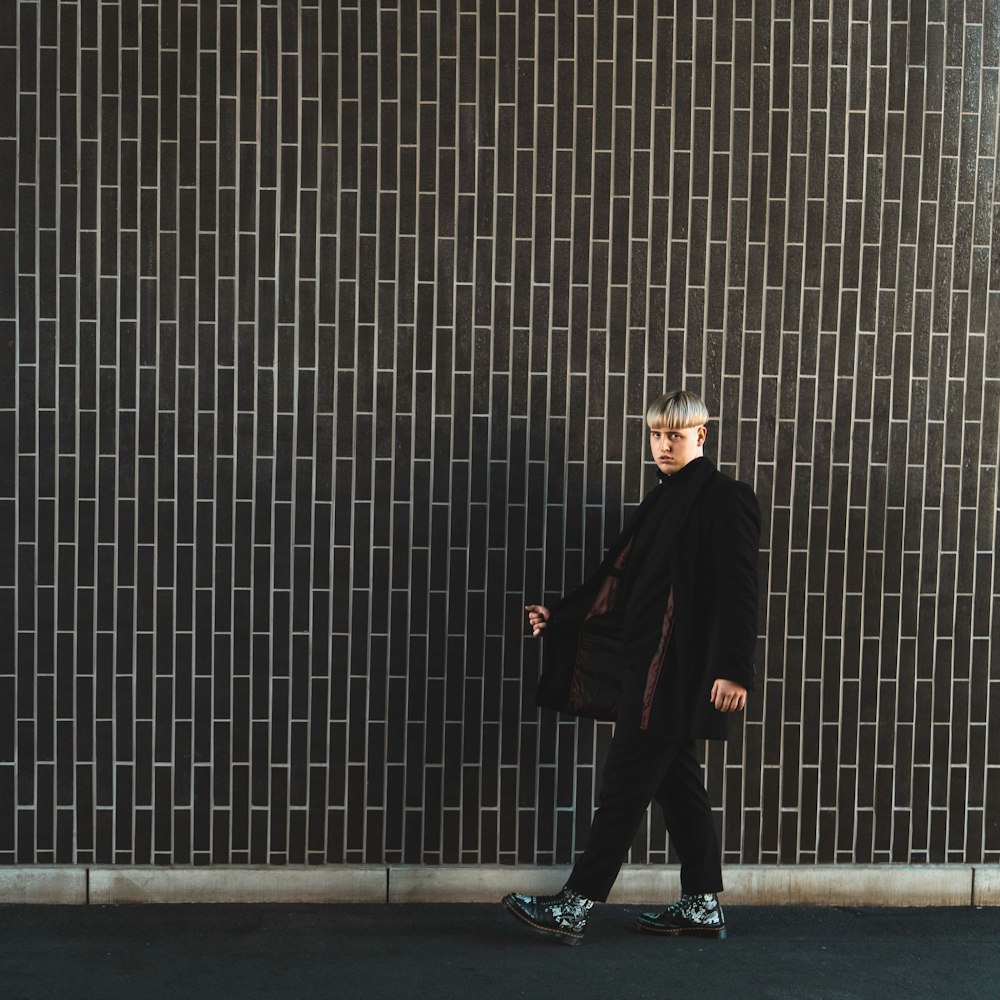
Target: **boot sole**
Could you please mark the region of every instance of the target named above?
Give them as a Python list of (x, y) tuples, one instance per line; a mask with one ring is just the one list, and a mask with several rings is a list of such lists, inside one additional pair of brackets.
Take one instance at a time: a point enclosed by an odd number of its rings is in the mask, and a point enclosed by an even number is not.
[(725, 927), (713, 928), (683, 927), (667, 928), (656, 927), (637, 921), (635, 929), (641, 932), (669, 936), (691, 935), (691, 936), (723, 939), (727, 938), (727, 931)]
[(505, 898), (503, 902), (504, 907), (520, 921), (535, 932), (567, 945), (578, 946), (582, 941), (584, 935), (543, 926), (534, 921)]

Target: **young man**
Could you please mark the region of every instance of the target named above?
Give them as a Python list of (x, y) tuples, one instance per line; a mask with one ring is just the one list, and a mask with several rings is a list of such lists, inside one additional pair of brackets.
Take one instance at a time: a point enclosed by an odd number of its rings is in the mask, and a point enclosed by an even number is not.
[(709, 414), (703, 402), (690, 392), (674, 391), (659, 397), (646, 411), (650, 447), (660, 481), (642, 502), (594, 575), (551, 610), (541, 605), (525, 605), (533, 635), (545, 637), (545, 658), (537, 695), (538, 705), (587, 717), (617, 720), (589, 839), (564, 888), (554, 896), (507, 895), (503, 901), (508, 910), (534, 930), (574, 945), (580, 942), (594, 901), (605, 901), (651, 800), (662, 808), (669, 837), (681, 861), (682, 898), (659, 913), (641, 914), (636, 929), (661, 934), (699, 934), (725, 938), (725, 918), (716, 894), (723, 889), (719, 846), (694, 740), (726, 738), (726, 713), (742, 710), (753, 681), (753, 658), (757, 632), (759, 509), (753, 489), (720, 473), (704, 454)]

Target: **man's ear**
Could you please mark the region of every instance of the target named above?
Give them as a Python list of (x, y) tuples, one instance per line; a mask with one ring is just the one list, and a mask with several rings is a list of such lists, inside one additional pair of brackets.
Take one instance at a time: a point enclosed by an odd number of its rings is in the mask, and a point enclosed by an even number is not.
[(703, 446), (707, 437), (707, 429), (704, 425), (698, 429), (698, 437), (697, 439), (699, 448)]

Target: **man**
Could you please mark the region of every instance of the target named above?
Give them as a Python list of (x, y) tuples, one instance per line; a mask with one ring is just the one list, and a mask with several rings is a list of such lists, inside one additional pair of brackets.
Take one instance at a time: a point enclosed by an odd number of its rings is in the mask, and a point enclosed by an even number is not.
[(694, 740), (726, 738), (726, 713), (742, 710), (753, 681), (753, 657), (757, 632), (759, 511), (753, 489), (720, 473), (703, 453), (709, 416), (704, 403), (692, 393), (674, 390), (658, 398), (646, 411), (650, 449), (661, 481), (642, 501), (595, 574), (551, 610), (541, 605), (525, 605), (533, 635), (545, 637), (545, 658), (537, 696), (538, 705), (587, 717), (617, 720), (589, 839), (564, 888), (554, 896), (507, 895), (503, 901), (508, 910), (534, 930), (570, 944), (580, 943), (594, 901), (605, 901), (651, 799), (662, 807), (669, 837), (681, 861), (682, 898), (659, 913), (642, 913), (636, 929), (659, 934), (692, 934), (726, 937), (725, 917), (717, 895), (723, 889), (719, 846)]

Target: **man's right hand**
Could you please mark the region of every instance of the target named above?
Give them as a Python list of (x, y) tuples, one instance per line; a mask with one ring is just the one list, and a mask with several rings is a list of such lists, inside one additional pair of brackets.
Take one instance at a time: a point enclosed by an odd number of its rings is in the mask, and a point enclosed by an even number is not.
[(525, 609), (528, 613), (529, 625), (531, 627), (533, 637), (538, 637), (546, 626), (549, 615), (549, 611), (546, 607), (539, 605), (525, 605)]

